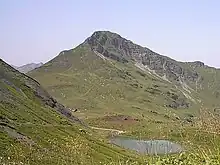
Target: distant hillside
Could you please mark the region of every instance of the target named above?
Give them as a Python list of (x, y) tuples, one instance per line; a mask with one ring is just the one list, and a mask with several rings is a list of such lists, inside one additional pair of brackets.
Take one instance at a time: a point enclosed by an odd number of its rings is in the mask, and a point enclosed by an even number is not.
[(19, 66), (13, 66), (12, 64), (12, 68), (13, 67), (19, 71), (23, 73), (26, 73), (40, 67), (44, 64), (42, 63), (29, 63), (31, 64), (27, 64), (22, 66), (17, 67)]

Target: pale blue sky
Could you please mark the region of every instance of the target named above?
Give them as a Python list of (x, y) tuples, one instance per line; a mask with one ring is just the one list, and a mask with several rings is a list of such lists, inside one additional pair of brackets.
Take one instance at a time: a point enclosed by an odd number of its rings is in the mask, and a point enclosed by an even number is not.
[(220, 67), (220, 0), (79, 0), (0, 0), (0, 57), (7, 62), (16, 65), (20, 65), (32, 62), (45, 62), (58, 55), (58, 53), (64, 49), (70, 49), (76, 46), (82, 42), (96, 30), (108, 30), (119, 33), (122, 36), (133, 41), (138, 44), (145, 46), (157, 52), (182, 61), (188, 61), (199, 60), (213, 66)]

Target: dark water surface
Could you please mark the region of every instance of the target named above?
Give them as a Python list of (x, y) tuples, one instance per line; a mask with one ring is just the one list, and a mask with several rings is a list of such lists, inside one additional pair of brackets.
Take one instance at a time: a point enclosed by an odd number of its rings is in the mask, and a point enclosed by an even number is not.
[(123, 137), (113, 137), (115, 138), (111, 138), (110, 141), (111, 143), (126, 149), (134, 150), (140, 153), (145, 154), (152, 154), (150, 155), (157, 154), (166, 154), (179, 153), (183, 151), (183, 149), (179, 144), (166, 140), (151, 140), (147, 141), (143, 140), (139, 140), (131, 139)]

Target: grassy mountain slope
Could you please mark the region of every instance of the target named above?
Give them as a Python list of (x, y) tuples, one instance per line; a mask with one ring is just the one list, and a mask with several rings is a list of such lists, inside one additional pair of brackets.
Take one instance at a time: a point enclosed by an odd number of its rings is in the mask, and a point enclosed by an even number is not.
[[(72, 114), (82, 119), (90, 125), (108, 128), (114, 128), (126, 131), (126, 136), (133, 136), (144, 139), (169, 139), (180, 143), (190, 152), (190, 156), (185, 159), (180, 156), (180, 161), (186, 164), (201, 164), (207, 162), (214, 164), (210, 159), (215, 159), (219, 164), (219, 130), (217, 126), (219, 122), (219, 90), (220, 70), (206, 66), (200, 62), (192, 62), (188, 63), (180, 62), (174, 60), (156, 53), (147, 48), (139, 46), (115, 33), (98, 31), (74, 49), (62, 51), (58, 56), (39, 68), (28, 74), (38, 80), (49, 92), (54, 97), (72, 110)], [(168, 164), (181, 163), (175, 157), (162, 160)], [(210, 112), (213, 115), (209, 119)]]
[[(137, 162), (136, 158), (131, 154), (125, 152), (117, 148), (113, 148), (105, 143), (99, 135), (87, 129), (79, 119), (75, 117), (62, 105), (54, 99), (33, 79), (19, 72), (8, 65), (4, 61), (0, 60), (0, 140), (0, 164), (70, 164), (108, 164), (110, 163), (115, 164), (132, 159)], [(87, 130), (82, 132), (81, 129)]]
[[(114, 33), (108, 32), (95, 32), (92, 36), (86, 39), (84, 43), (73, 49), (61, 52), (58, 56), (41, 67), (29, 73), (30, 76), (38, 80), (50, 94), (45, 91), (35, 80), (16, 71), (1, 61), (0, 107), (1, 113), (1, 139), (0, 147), (2, 154), (1, 162), (21, 162), (27, 164), (133, 164), (127, 160), (133, 161), (137, 164), (156, 164), (203, 164), (219, 164), (219, 118), (218, 113), (219, 99), (219, 70), (208, 67), (199, 62), (183, 63), (158, 54), (148, 49), (135, 44)], [(116, 147), (112, 148), (107, 142), (104, 132), (80, 131), (85, 128), (75, 116), (84, 120), (87, 124), (104, 128), (114, 128), (126, 131), (125, 135), (137, 137), (143, 139), (169, 139), (173, 141), (177, 141), (187, 150), (186, 154), (175, 155), (160, 157), (151, 157), (147, 156), (140, 160), (140, 156), (134, 155)], [(209, 118), (209, 112), (201, 117), (206, 108), (210, 112), (217, 114)], [(61, 102), (69, 108), (67, 109), (57, 102)]]
[(28, 74), (37, 79), (53, 96), (66, 105), (71, 108), (78, 108), (77, 116), (90, 119), (94, 117), (96, 118), (107, 114), (112, 115), (115, 113), (132, 116), (141, 120), (144, 115), (144, 120), (167, 121), (178, 120), (180, 119), (190, 121), (193, 116), (198, 116), (200, 109), (206, 107), (213, 110), (219, 107), (218, 88), (219, 70), (194, 63), (182, 63), (156, 53), (148, 49), (135, 44), (132, 42), (121, 37), (120, 35), (106, 31), (97, 31), (83, 43), (74, 49), (63, 51), (55, 58), (44, 65), (40, 68)]
[[(41, 70), (31, 73), (31, 75), (40, 81), (48, 90), (48, 91), (60, 101), (71, 108), (78, 108), (82, 117), (86, 117), (87, 113), (96, 117), (109, 112), (120, 112), (129, 115), (133, 112), (140, 116), (142, 112), (149, 114), (146, 116), (154, 116), (154, 113), (150, 112), (152, 108), (149, 107), (154, 107), (153, 109), (160, 109), (164, 111), (163, 105), (163, 101), (166, 96), (160, 96), (161, 91), (166, 89), (167, 84), (141, 72), (139, 69), (131, 65), (121, 65), (119, 62), (111, 60), (103, 60), (94, 53), (84, 46), (80, 46), (76, 51), (77, 52), (70, 51), (58, 57), (57, 61), (62, 61), (62, 58), (68, 58), (68, 63), (63, 64), (68, 68), (59, 67), (59, 63), (52, 61), (42, 67)], [(159, 105), (155, 105), (154, 101), (156, 99)], [(155, 87), (156, 84), (160, 87)]]

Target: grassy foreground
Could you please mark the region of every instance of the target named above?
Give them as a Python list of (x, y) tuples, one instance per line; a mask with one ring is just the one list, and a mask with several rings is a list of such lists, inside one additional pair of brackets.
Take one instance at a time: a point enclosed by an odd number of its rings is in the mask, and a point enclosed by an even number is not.
[[(64, 165), (91, 164), (128, 165), (148, 164), (151, 165), (180, 165), (178, 164), (187, 165), (216, 165), (220, 164), (220, 140), (219, 121), (216, 117), (206, 114), (206, 118), (200, 118), (193, 127), (185, 125), (180, 127), (179, 131), (175, 130), (174, 132), (167, 133), (168, 129), (164, 131), (160, 130), (160, 134), (154, 134), (154, 138), (170, 139), (174, 141), (178, 141), (180, 143), (187, 149), (185, 153), (161, 156), (154, 156), (140, 155), (133, 152), (126, 151), (117, 147), (113, 147), (107, 143), (106, 134), (101, 131), (92, 131), (88, 130), (85, 132), (80, 131), (80, 127), (74, 126), (70, 124), (64, 125), (36, 125), (26, 124), (18, 126), (18, 130), (23, 132), (26, 136), (31, 137), (33, 141), (38, 141), (38, 144), (31, 144), (23, 143), (13, 140), (8, 141), (9, 137), (1, 132), (1, 151), (0, 163), (5, 165), (14, 164), (51, 164)], [(146, 139), (148, 136), (142, 136), (142, 139)], [(138, 137), (136, 134), (130, 136)], [(212, 126), (216, 124), (216, 128)], [(166, 131), (166, 136), (164, 136)]]
[(64, 165), (90, 164), (129, 165), (149, 164), (150, 165), (170, 165), (174, 164), (191, 165), (216, 165), (220, 164), (220, 139), (219, 118), (208, 113), (204, 113), (193, 125), (179, 125), (179, 129), (175, 129), (177, 125), (167, 128), (168, 125), (159, 124), (157, 125), (164, 129), (159, 129), (153, 133), (146, 129), (142, 132), (138, 129), (139, 135), (131, 132), (126, 132), (125, 135), (143, 139), (168, 139), (179, 142), (186, 148), (186, 152), (179, 154), (160, 156), (151, 156), (135, 154), (134, 152), (130, 152), (108, 144), (107, 139), (108, 132), (104, 132), (100, 130), (93, 131), (91, 130), (79, 131), (83, 128), (81, 126), (73, 125), (67, 121), (66, 124), (59, 125), (53, 124), (34, 124), (27, 123), (18, 125), (16, 128), (17, 132), (21, 132), (38, 144), (34, 144), (23, 141), (17, 141), (12, 139), (2, 132), (0, 133), (1, 141), (1, 155), (0, 160), (1, 164), (9, 165), (10, 164), (52, 164)]
[(62, 112), (66, 112), (65, 108), (51, 97), (36, 81), (12, 68), (1, 60), (0, 61), (0, 164), (10, 165), (11, 164), (51, 165), (58, 164), (105, 164), (123, 162), (137, 162), (141, 161), (135, 154), (124, 151), (122, 149), (113, 147), (105, 142), (105, 140), (96, 135), (93, 131), (84, 126), (73, 116), (69, 113), (62, 114)]

